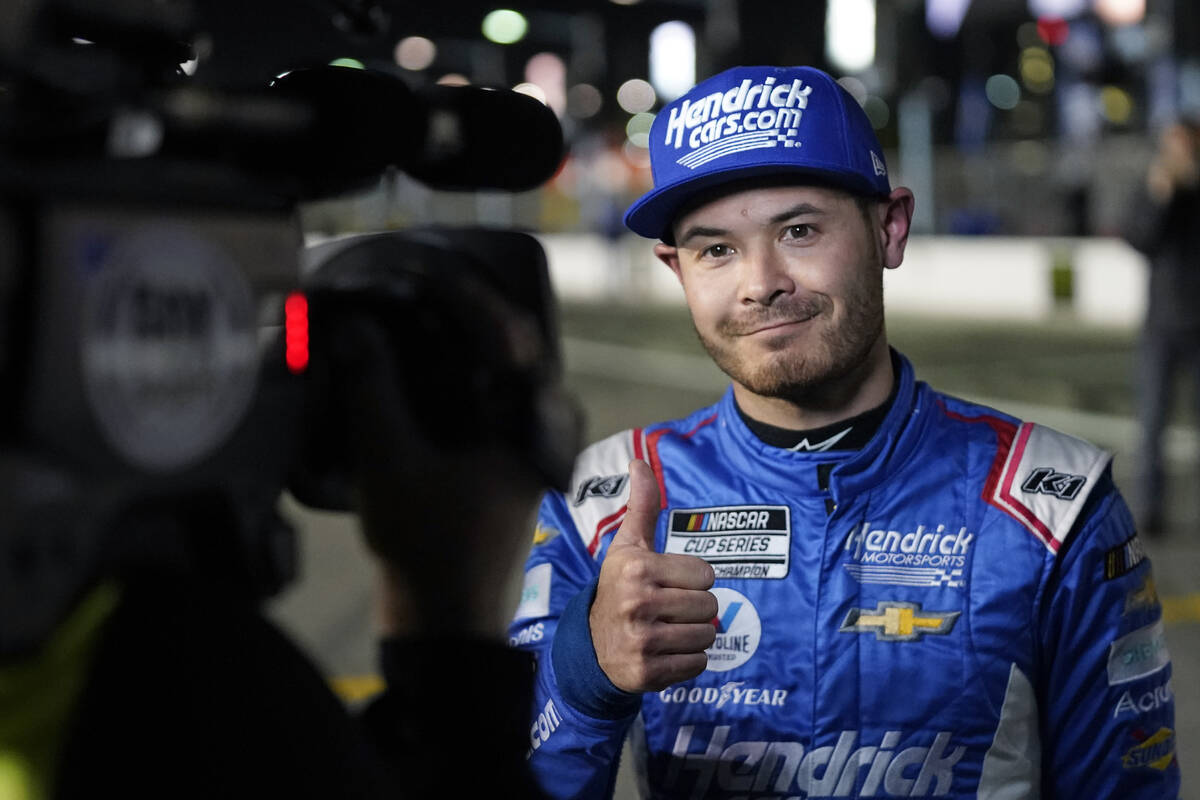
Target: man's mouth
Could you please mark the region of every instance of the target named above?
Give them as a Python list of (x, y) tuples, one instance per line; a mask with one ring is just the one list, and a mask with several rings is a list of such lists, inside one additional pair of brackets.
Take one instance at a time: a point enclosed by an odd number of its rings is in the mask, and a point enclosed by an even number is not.
[(773, 320), (749, 326), (740, 334), (744, 336), (767, 335), (775, 333), (786, 333), (812, 320), (816, 314), (810, 316)]

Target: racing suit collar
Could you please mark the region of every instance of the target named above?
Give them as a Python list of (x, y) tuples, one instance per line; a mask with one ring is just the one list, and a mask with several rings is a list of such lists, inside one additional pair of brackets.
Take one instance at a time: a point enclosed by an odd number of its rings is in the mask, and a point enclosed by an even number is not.
[[(897, 384), (895, 400), (875, 434), (861, 450), (850, 452), (806, 452), (785, 450), (763, 443), (739, 416), (730, 386), (718, 404), (718, 417), (722, 435), (731, 446), (727, 451), (737, 467), (757, 482), (788, 493), (815, 497), (830, 496), (837, 503), (868, 490), (884, 480), (907, 460), (933, 407), (927, 387), (916, 383), (912, 364), (893, 348), (892, 355)], [(828, 492), (818, 485), (816, 464), (837, 462), (831, 474)]]

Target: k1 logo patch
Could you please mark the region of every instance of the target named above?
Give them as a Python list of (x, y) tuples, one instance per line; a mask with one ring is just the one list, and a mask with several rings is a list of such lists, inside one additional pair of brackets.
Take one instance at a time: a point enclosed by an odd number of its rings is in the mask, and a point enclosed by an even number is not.
[(712, 565), (716, 578), (783, 578), (788, 574), (790, 547), (790, 509), (786, 506), (728, 506), (704, 508), (671, 510), (664, 553), (696, 555)]
[(1087, 480), (1086, 476), (1061, 473), (1047, 467), (1039, 467), (1032, 471), (1021, 486), (1022, 491), (1028, 493), (1037, 493), (1049, 495), (1065, 500), (1073, 500), (1085, 484)]
[(628, 481), (628, 473), (606, 476), (592, 476), (581, 482), (574, 498), (574, 506), (580, 506), (588, 499), (594, 497), (601, 497), (608, 498), (617, 497), (624, 489)]

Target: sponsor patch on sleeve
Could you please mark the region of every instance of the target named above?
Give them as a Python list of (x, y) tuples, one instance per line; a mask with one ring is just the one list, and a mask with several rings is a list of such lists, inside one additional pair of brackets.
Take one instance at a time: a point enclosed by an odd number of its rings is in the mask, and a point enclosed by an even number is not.
[(664, 552), (699, 556), (712, 565), (716, 578), (784, 578), (788, 574), (790, 547), (790, 509), (786, 506), (726, 506), (718, 507), (671, 510)]
[(1162, 726), (1154, 734), (1144, 738), (1141, 742), (1128, 750), (1122, 757), (1122, 766), (1126, 769), (1135, 769), (1146, 768), (1165, 771), (1175, 759), (1175, 750), (1176, 736), (1174, 730)]
[(624, 491), (628, 478), (628, 473), (623, 473), (606, 476), (592, 476), (581, 481), (578, 486), (573, 502), (575, 506), (581, 505), (591, 497), (604, 498), (611, 498), (620, 496)]
[(1089, 493), (1107, 468), (1112, 456), (1084, 441), (1032, 423), (1023, 423), (1016, 429), (1001, 471), (991, 487), (986, 499), (1021, 523), (1053, 553), (1057, 552), (1085, 506)]
[(1170, 663), (1170, 656), (1165, 639), (1163, 625), (1161, 619), (1152, 624), (1138, 629), (1112, 642), (1107, 665), (1108, 681), (1109, 685), (1118, 685), (1151, 675), (1160, 671)]
[(552, 569), (552, 564), (544, 563), (531, 568), (525, 573), (520, 602), (514, 614), (514, 619), (533, 618), (547, 616), (549, 612)]
[(1146, 555), (1141, 541), (1136, 533), (1123, 543), (1107, 551), (1104, 560), (1104, 576), (1106, 580), (1111, 580), (1122, 576), (1132, 571), (1145, 559)]

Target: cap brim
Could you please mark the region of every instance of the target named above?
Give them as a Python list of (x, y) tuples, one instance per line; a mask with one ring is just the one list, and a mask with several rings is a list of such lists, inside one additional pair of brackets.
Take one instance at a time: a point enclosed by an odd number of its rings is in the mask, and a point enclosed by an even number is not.
[(623, 219), (626, 226), (639, 235), (652, 239), (671, 240), (670, 228), (682, 208), (697, 195), (727, 184), (739, 183), (747, 179), (759, 177), (777, 177), (785, 182), (793, 177), (797, 183), (804, 183), (808, 179), (817, 184), (838, 187), (855, 194), (872, 197), (881, 195), (880, 190), (858, 175), (806, 165), (757, 164), (735, 169), (701, 175), (650, 191), (631, 205)]

